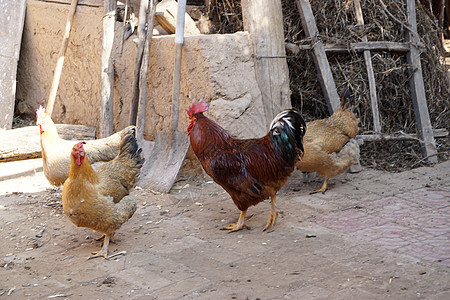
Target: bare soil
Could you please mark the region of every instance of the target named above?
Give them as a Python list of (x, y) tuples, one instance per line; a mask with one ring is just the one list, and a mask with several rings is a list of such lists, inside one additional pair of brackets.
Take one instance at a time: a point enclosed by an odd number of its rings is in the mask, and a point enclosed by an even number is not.
[(433, 168), (422, 168), (397, 174), (368, 169), (356, 174), (348, 174), (329, 180), (329, 190), (324, 194), (309, 195), (310, 190), (319, 188), (322, 182), (318, 177), (309, 183), (304, 182), (302, 174), (296, 171), (287, 184), (278, 194), (277, 206), (282, 211), (274, 228), (266, 232), (262, 231), (270, 210), (268, 200), (249, 209), (247, 224), (251, 229), (230, 233), (220, 228), (237, 220), (239, 213), (226, 192), (213, 182), (199, 178), (179, 178), (170, 194), (156, 194), (138, 187), (133, 191), (139, 205), (135, 215), (115, 234), (115, 243), (110, 245), (110, 254), (126, 251), (126, 255), (119, 255), (108, 260), (101, 258), (87, 260), (92, 251), (100, 250), (101, 242), (94, 240), (101, 235), (88, 229), (75, 227), (63, 213), (61, 203), (61, 190), (50, 187), (44, 178), (40, 159), (23, 162), (1, 163), (0, 172), (0, 299), (270, 299), (450, 299), (450, 287), (449, 264), (430, 261), (394, 251), (317, 224), (314, 219), (332, 212), (353, 211), (372, 201), (427, 186), (439, 186), (450, 190), (449, 163), (441, 164)]

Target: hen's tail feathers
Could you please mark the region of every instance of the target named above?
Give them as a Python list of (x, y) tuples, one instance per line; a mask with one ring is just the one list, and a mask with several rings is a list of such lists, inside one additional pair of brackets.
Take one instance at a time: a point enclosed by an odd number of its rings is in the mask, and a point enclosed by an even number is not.
[(360, 149), (358, 144), (356, 140), (351, 138), (339, 152), (333, 154), (332, 157), (336, 165), (335, 164), (335, 169), (340, 171), (341, 172), (345, 171), (346, 170), (355, 162), (360, 159)]
[(356, 109), (353, 105), (352, 101), (351, 100), (351, 95), (350, 90), (344, 87), (342, 91), (341, 92), (341, 104), (342, 110), (344, 110), (351, 109), (353, 113), (356, 113)]
[(306, 123), (302, 115), (297, 110), (289, 109), (281, 112), (275, 117), (270, 126), (270, 134), (278, 151), (281, 151), (281, 155), (289, 164), (293, 164), (297, 158), (303, 156), (304, 151), (303, 144), (303, 137), (306, 132)]
[(122, 140), (120, 146), (120, 150), (118, 156), (118, 157), (122, 158), (126, 158), (133, 162), (133, 168), (135, 168), (139, 170), (143, 166), (145, 159), (141, 156), (142, 152), (142, 149), (140, 149), (137, 143), (136, 139), (134, 135), (135, 134), (135, 130), (133, 128), (132, 132), (127, 133), (126, 135), (122, 137)]

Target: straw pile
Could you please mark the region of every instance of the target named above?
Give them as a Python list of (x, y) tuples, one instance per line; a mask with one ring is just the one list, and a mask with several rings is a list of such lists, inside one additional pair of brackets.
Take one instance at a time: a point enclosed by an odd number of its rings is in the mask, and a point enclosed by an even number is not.
[[(361, 0), (365, 25), (363, 29), (357, 23), (352, 0), (325, 0), (311, 2), (321, 40), (325, 43), (336, 43), (345, 44), (362, 41), (362, 37), (366, 35), (369, 41), (381, 41), (404, 42), (407, 31), (406, 1), (400, 0), (385, 1), (379, 0)], [(386, 52), (371, 52), (372, 61), (377, 89), (381, 123), (383, 133), (416, 133), (415, 118), (412, 104), (406, 58), (403, 53)], [(446, 70), (440, 60), (444, 51), (440, 42), (440, 32), (433, 17), (416, 2), (418, 34), (424, 46), (421, 56), (424, 81), (428, 106), (433, 128), (449, 128), (450, 112), (449, 98), (450, 94)], [(318, 79), (311, 51), (306, 50), (297, 55), (288, 54), (288, 62), (293, 106), (301, 109), (308, 121), (329, 116), (327, 106)], [(373, 125), (366, 68), (362, 52), (349, 54), (331, 54), (328, 58), (339, 94), (343, 87), (350, 88), (360, 121), (360, 134), (373, 133)], [(399, 171), (424, 165), (420, 144), (415, 141), (379, 141), (365, 143), (361, 148), (361, 161), (362, 165), (393, 171)], [(312, 43), (306, 37), (302, 27), (299, 11), (294, 0), (282, 0), (286, 42), (299, 45)], [(216, 1), (217, 14), (221, 16), (221, 33), (234, 32), (242, 29), (242, 17), (240, 11), (240, 1), (234, 0)], [(439, 161), (448, 160), (450, 155), (450, 138), (436, 138)]]

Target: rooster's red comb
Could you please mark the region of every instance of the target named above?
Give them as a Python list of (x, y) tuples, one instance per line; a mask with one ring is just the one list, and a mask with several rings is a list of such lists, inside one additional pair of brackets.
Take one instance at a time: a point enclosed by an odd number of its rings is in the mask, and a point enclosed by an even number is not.
[(202, 99), (197, 102), (194, 101), (189, 107), (187, 111), (188, 114), (190, 118), (192, 118), (194, 114), (206, 112), (209, 108), (209, 103), (206, 102)]

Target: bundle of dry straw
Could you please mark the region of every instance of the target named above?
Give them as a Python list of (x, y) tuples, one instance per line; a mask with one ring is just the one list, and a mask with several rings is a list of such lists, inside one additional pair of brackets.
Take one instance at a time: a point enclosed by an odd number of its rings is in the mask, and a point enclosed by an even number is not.
[[(319, 31), (319, 37), (324, 43), (345, 44), (362, 41), (362, 36), (367, 36), (369, 41), (381, 41), (404, 42), (407, 31), (406, 0), (361, 0), (365, 26), (358, 26), (354, 9), (353, 0), (325, 0), (323, 1), (310, 1)], [(379, 104), (381, 124), (383, 133), (416, 133), (415, 118), (412, 104), (408, 73), (408, 66), (404, 53), (381, 51), (371, 53)], [(450, 93), (447, 71), (442, 61), (444, 55), (440, 30), (434, 17), (423, 8), (420, 3), (416, 2), (416, 8), (418, 34), (423, 44), (421, 56), (424, 81), (428, 106), (433, 128), (449, 128), (450, 117), (449, 104)], [(327, 106), (318, 79), (311, 51), (303, 50), (297, 55), (289, 54), (287, 59), (290, 75), (291, 98), (293, 106), (300, 109), (308, 120), (323, 118), (329, 116)], [(343, 87), (349, 88), (360, 119), (360, 134), (373, 133), (373, 125), (366, 68), (362, 52), (327, 55), (339, 94)], [(392, 171), (399, 171), (425, 165), (418, 141), (409, 142), (401, 141), (382, 141), (378, 142), (366, 142), (361, 148), (361, 164)], [(285, 35), (286, 42), (298, 45), (311, 44), (311, 40), (306, 39), (296, 1), (290, 0), (282, 0)], [(216, 16), (220, 16), (221, 23), (216, 27), (221, 28), (220, 33), (234, 32), (243, 29), (239, 0), (215, 1)], [(450, 141), (448, 137), (436, 139), (439, 161), (448, 160), (450, 155)]]

